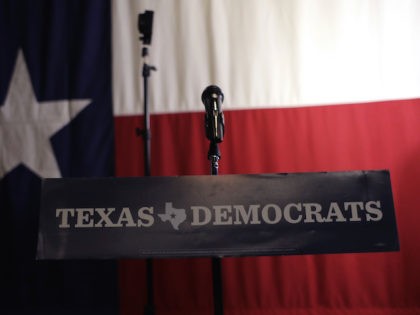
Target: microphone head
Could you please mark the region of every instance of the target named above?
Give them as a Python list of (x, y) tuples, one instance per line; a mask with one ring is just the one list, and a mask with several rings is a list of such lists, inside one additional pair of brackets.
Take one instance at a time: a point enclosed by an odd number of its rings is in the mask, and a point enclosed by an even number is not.
[(218, 143), (222, 142), (224, 133), (224, 117), (223, 113), (221, 109), (221, 103), (223, 102), (224, 96), (220, 88), (214, 85), (210, 85), (203, 91), (202, 96), (202, 101), (205, 107), (206, 112), (205, 117), (205, 129), (207, 138), (214, 143)]
[(221, 102), (223, 102), (224, 98), (224, 96), (221, 90), (218, 86), (214, 85), (209, 85), (203, 92), (201, 98), (203, 103), (206, 105), (207, 100), (217, 99), (221, 98)]

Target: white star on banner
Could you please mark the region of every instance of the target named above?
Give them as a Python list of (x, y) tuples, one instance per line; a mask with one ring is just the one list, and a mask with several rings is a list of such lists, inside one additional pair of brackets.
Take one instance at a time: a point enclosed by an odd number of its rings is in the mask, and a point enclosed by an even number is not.
[(21, 164), (25, 166), (40, 177), (62, 177), (58, 166), (50, 140), (53, 135), (68, 123), (92, 101), (88, 99), (80, 100), (61, 100), (38, 102), (31, 84), (28, 70), (22, 52), (18, 51), (14, 70), (4, 105), (0, 107), (0, 178)]

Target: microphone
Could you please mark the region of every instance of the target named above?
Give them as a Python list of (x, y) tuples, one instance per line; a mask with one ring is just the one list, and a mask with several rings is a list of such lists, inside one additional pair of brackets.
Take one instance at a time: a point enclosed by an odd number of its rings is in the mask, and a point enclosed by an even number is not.
[(206, 110), (205, 119), (205, 128), (206, 136), (211, 142), (215, 143), (219, 143), (223, 141), (224, 131), (224, 116), (221, 107), (221, 105), (224, 99), (224, 95), (219, 87), (214, 85), (209, 85), (203, 92), (201, 98)]

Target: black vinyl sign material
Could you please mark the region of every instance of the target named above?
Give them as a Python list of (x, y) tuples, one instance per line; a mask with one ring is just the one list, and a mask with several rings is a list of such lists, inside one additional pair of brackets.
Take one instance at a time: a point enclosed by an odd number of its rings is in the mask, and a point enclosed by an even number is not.
[(43, 181), (38, 248), (38, 259), (95, 259), (206, 256), (240, 256), (395, 251), (399, 248), (389, 171), (353, 171), (347, 172), (204, 176), (76, 179), (47, 179)]

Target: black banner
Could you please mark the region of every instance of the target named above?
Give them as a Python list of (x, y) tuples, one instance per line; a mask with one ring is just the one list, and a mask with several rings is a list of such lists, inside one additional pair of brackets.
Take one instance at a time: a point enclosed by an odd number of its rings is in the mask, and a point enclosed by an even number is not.
[(349, 172), (204, 176), (120, 178), (78, 179), (47, 179), (43, 181), (38, 250), (38, 259), (85, 259), (205, 256), (239, 256), (391, 251), (399, 249), (389, 171), (353, 171)]

